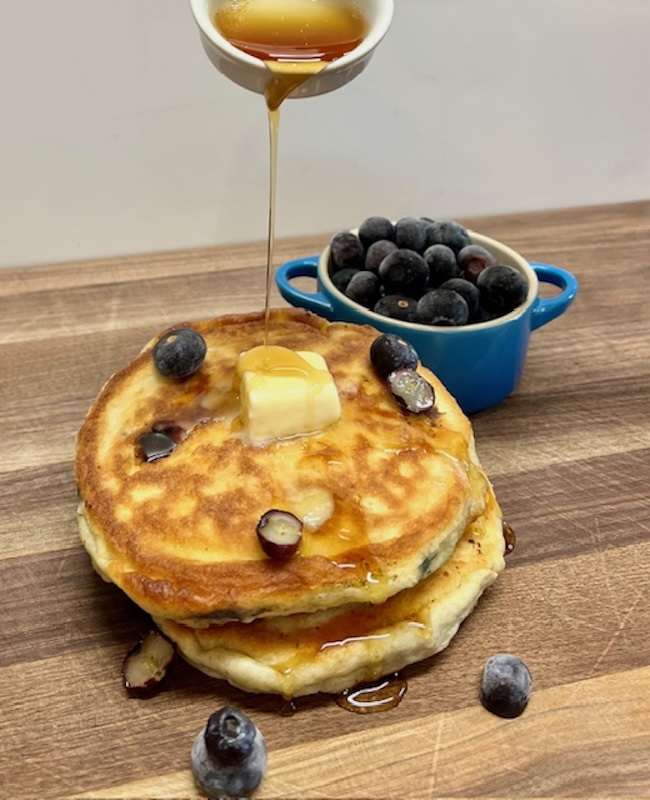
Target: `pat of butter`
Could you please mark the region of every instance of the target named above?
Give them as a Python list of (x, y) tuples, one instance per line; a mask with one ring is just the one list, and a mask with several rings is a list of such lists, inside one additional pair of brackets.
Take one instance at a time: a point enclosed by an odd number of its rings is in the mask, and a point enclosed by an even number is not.
[(239, 391), (241, 403), (241, 420), (245, 431), (252, 443), (262, 443), (269, 440), (316, 432), (339, 419), (341, 413), (339, 396), (332, 376), (323, 357), (319, 354), (309, 351), (293, 351), (287, 348), (272, 345), (266, 346), (262, 345), (241, 354), (236, 367), (234, 389)]

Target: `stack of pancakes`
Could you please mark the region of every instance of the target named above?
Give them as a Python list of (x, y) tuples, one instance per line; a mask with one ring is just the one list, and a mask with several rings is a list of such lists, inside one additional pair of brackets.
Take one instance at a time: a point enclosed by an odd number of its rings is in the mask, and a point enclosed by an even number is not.
[[(327, 322), (305, 311), (272, 311), (267, 343), (322, 354), (334, 378), (341, 402), (341, 418), (318, 433), (250, 445), (238, 420), (238, 399), (231, 390), (238, 355), (265, 340), (263, 314), (233, 315), (191, 324), (207, 341), (207, 358), (196, 373), (183, 381), (162, 377), (154, 367), (151, 342), (134, 361), (109, 379), (90, 409), (78, 437), (76, 472), (80, 492), (79, 529), (96, 570), (147, 611), (188, 661), (205, 672), (248, 691), (279, 693), (287, 698), (317, 692), (335, 692), (398, 670), (445, 648), (482, 593), (503, 568), (504, 543), (501, 512), (476, 455), (471, 424), (435, 376), (421, 366), (419, 370), (436, 389), (435, 411), (416, 415), (403, 410), (370, 365), (369, 350), (378, 333), (371, 327)], [(260, 517), (270, 509), (288, 510), (304, 521), (300, 552), (288, 561), (266, 557), (255, 534)], [(163, 429), (173, 432), (179, 444), (169, 456), (147, 463), (137, 442), (145, 433)]]

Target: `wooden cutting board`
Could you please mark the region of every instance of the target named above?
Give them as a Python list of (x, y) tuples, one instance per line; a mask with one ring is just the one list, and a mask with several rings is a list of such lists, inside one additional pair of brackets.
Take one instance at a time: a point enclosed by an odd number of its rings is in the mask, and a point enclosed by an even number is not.
[[(650, 797), (650, 202), (464, 221), (475, 229), (508, 243), (530, 259), (554, 263), (572, 271), (581, 283), (578, 298), (566, 314), (533, 334), (524, 377), (516, 393), (503, 404), (474, 417), (479, 453), (518, 541), (505, 570), (444, 653), (403, 672), (409, 687), (400, 705), (388, 713), (357, 715), (341, 709), (330, 696), (301, 699), (293, 716), (282, 716), (277, 698), (249, 696), (177, 662), (163, 692), (148, 700), (129, 699), (121, 686), (121, 661), (148, 621), (117, 589), (96, 577), (75, 532), (74, 436), (90, 403), (106, 378), (164, 326), (184, 320), (262, 307), (264, 243), (0, 271), (0, 603), (0, 795), (4, 797), (198, 798), (188, 766), (191, 741), (212, 711), (227, 702), (247, 712), (265, 733), (270, 753), (269, 771), (256, 798)], [(497, 651), (517, 653), (533, 673), (534, 693), (526, 713), (505, 721), (485, 711), (478, 700), (479, 677), (485, 659)], [(280, 242), (276, 261), (319, 252), (327, 235)]]

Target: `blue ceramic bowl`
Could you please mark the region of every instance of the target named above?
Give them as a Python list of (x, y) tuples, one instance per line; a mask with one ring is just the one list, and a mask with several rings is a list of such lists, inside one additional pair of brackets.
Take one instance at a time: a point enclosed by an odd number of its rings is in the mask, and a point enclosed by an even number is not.
[[(531, 333), (560, 315), (570, 306), (577, 292), (578, 282), (572, 274), (561, 268), (541, 263), (529, 263), (517, 252), (497, 241), (470, 231), (472, 242), (481, 245), (493, 253), (499, 263), (511, 265), (527, 277), (529, 289), (525, 302), (509, 314), (491, 321), (458, 327), (438, 327), (394, 320), (375, 313), (351, 301), (333, 285), (328, 272), (329, 246), (320, 255), (294, 260), (283, 264), (276, 272), (276, 281), (282, 297), (292, 305), (305, 308), (329, 320), (371, 325), (380, 331), (399, 335), (413, 344), (422, 362), (435, 373), (455, 397), (466, 414), (471, 414), (495, 405), (512, 393), (521, 377)], [(295, 287), (291, 281), (304, 277), (316, 278), (318, 291), (308, 293)], [(539, 297), (539, 282), (549, 283), (559, 287), (560, 293), (550, 298)]]

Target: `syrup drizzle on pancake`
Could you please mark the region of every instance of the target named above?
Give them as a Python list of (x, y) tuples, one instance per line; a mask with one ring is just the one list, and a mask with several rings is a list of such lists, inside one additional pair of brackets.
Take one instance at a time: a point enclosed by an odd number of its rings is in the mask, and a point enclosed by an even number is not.
[[(326, 385), (330, 378), (329, 373), (315, 368), (304, 358), (298, 353), (286, 347), (266, 344), (262, 346), (253, 348), (242, 355), (238, 367), (238, 374), (248, 371), (263, 375), (270, 375), (278, 377), (291, 377), (296, 376), (306, 379), (310, 386), (310, 395), (315, 395)], [(232, 389), (237, 392), (238, 388), (236, 379)], [(265, 326), (269, 323), (265, 318)]]

